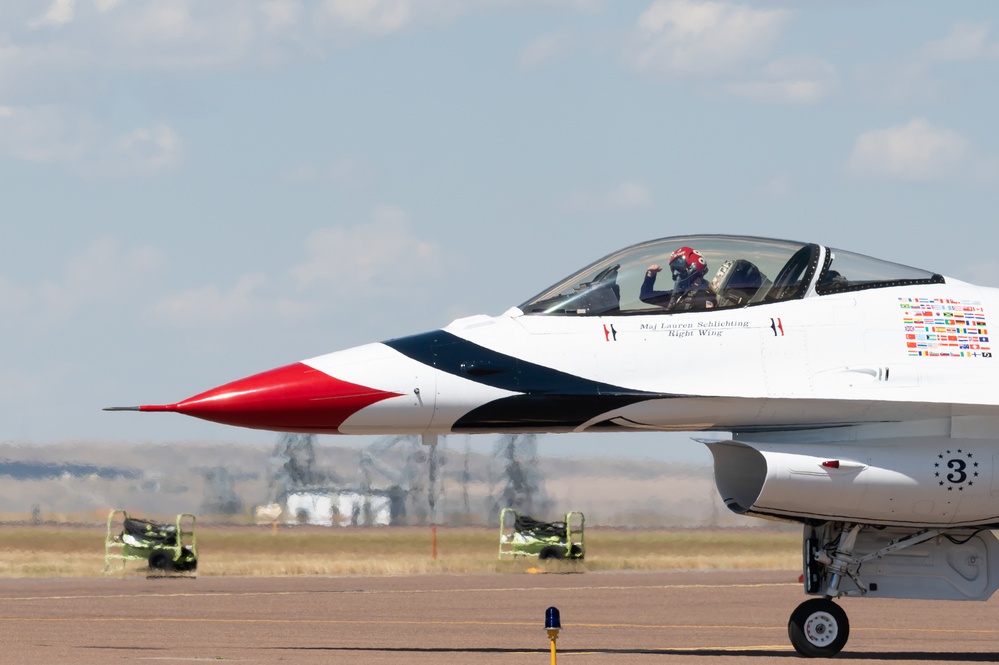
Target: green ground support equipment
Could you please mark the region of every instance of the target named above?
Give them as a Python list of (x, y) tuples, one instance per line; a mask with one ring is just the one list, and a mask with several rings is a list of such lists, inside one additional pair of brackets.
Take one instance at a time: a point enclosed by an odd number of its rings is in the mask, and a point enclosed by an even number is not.
[[(130, 517), (125, 510), (112, 509), (108, 515), (105, 548), (105, 573), (112, 573), (112, 561), (121, 561), (119, 570), (123, 570), (127, 560), (145, 560), (151, 571), (194, 573), (198, 561), (194, 514), (177, 514), (175, 524), (167, 524)], [(120, 520), (115, 519), (120, 513)]]
[(585, 517), (582, 512), (574, 511), (565, 514), (564, 521), (550, 523), (538, 521), (511, 508), (505, 508), (501, 511), (500, 527), (499, 558), (525, 556), (535, 556), (542, 560), (551, 559), (565, 559), (582, 560), (585, 555), (584, 532)]

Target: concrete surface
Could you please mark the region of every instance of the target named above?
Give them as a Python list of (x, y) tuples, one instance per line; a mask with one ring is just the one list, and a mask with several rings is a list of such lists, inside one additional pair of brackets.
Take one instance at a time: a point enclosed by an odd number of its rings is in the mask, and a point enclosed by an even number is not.
[[(544, 630), (545, 608), (557, 606), (564, 626), (557, 643), (559, 661), (564, 664), (695, 663), (758, 664), (798, 659), (788, 643), (786, 629), (789, 614), (804, 597), (794, 572), (629, 572), (625, 573), (530, 574), (449, 576), (148, 579), (139, 577), (95, 579), (0, 580), (0, 663), (72, 664), (218, 662), (255, 663), (418, 663), (534, 664), (550, 662), (549, 642)], [(839, 659), (866, 662), (999, 662), (999, 603), (846, 599), (841, 602), (851, 619), (851, 639)]]

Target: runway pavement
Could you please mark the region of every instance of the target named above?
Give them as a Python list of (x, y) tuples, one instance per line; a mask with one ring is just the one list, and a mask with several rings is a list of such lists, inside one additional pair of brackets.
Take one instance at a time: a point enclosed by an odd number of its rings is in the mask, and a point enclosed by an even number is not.
[[(712, 572), (588, 573), (568, 574), (440, 575), (387, 577), (331, 577), (148, 579), (139, 577), (96, 579), (0, 580), (0, 663), (67, 664), (222, 662), (251, 663), (434, 663), (519, 664), (551, 662), (543, 617), (548, 606), (559, 607), (563, 625), (557, 644), (559, 663), (574, 665), (648, 663), (769, 663), (797, 659), (786, 638), (787, 616), (804, 597), (794, 572)], [(845, 599), (842, 603), (851, 620), (851, 639), (839, 659), (875, 662), (999, 662), (999, 600), (982, 603)]]

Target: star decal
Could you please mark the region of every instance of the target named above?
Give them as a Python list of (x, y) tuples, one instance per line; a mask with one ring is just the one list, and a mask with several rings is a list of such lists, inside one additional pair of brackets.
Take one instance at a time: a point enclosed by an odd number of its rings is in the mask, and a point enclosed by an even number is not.
[(941, 469), (934, 472), (934, 478), (938, 479), (938, 487), (946, 486), (948, 491), (953, 491), (956, 486), (958, 491), (963, 492), (966, 486), (972, 488), (975, 482), (970, 479), (979, 477), (979, 472), (971, 470), (979, 468), (979, 462), (973, 460), (973, 452), (960, 449), (949, 450), (937, 455), (937, 460), (947, 460), (943, 462), (939, 461), (933, 464), (934, 469)]

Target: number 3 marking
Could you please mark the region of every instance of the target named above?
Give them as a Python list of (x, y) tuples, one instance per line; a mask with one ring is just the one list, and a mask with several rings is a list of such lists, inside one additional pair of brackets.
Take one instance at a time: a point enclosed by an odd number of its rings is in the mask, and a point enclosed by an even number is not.
[(968, 475), (965, 471), (967, 466), (966, 462), (960, 459), (951, 459), (947, 464), (948, 468), (952, 469), (955, 473), (948, 474), (947, 479), (951, 483), (959, 484), (965, 482), (967, 479)]

